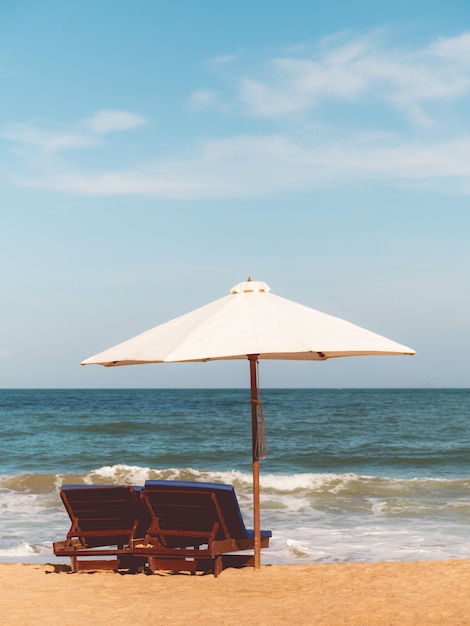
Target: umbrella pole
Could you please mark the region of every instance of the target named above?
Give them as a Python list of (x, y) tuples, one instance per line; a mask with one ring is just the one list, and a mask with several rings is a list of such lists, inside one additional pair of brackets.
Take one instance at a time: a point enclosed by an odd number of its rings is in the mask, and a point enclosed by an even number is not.
[(252, 424), (252, 447), (253, 469), (253, 500), (254, 522), (254, 565), (255, 569), (259, 569), (261, 564), (261, 541), (260, 508), (260, 494), (259, 471), (259, 448), (258, 415), (259, 411), (258, 402), (258, 392), (257, 371), (258, 355), (249, 355), (250, 371), (251, 404)]

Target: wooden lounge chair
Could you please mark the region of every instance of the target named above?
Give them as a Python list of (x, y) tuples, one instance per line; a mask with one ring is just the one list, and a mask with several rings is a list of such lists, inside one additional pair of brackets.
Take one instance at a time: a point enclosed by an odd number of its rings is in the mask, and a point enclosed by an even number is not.
[[(114, 569), (125, 568), (136, 571), (145, 566), (145, 558), (137, 557), (133, 554), (131, 548), (133, 540), (144, 536), (149, 522), (148, 514), (140, 499), (139, 489), (131, 486), (99, 485), (62, 485), (60, 495), (72, 522), (65, 541), (53, 543), (53, 548), (55, 556), (67, 556), (71, 558), (72, 571), (96, 569)], [(113, 560), (105, 560), (105, 556), (114, 556)]]
[[(150, 514), (151, 521), (144, 541), (133, 541), (133, 554), (147, 555), (149, 568), (153, 573), (157, 570), (212, 572), (216, 577), (226, 567), (241, 567), (253, 564), (254, 559), (253, 554), (237, 555), (231, 553), (254, 549), (254, 532), (246, 529), (233, 486), (223, 484), (157, 480), (146, 482), (141, 494)], [(261, 548), (268, 548), (271, 531), (261, 531)]]

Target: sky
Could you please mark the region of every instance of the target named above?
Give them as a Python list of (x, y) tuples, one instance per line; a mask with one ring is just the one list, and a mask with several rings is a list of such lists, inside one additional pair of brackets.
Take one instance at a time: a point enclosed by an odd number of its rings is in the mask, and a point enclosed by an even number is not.
[(415, 349), (415, 357), (367, 357), (331, 360), (325, 363), (263, 362), (259, 370), (262, 387), (469, 387), (470, 336), (470, 4), (461, 1), (397, 0), (393, 3), (300, 0), (176, 1), (2, 0), (0, 8), (0, 388), (173, 387), (244, 387), (250, 385), (246, 362), (138, 366), (121, 368), (81, 367), (80, 361), (147, 329), (228, 294), (233, 285), (248, 278), (265, 281), (276, 294), (348, 320)]

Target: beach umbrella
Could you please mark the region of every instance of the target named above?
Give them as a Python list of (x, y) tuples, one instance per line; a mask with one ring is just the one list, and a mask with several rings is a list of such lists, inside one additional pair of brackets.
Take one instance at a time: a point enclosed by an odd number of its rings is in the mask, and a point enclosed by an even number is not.
[(341, 319), (273, 294), (266, 283), (249, 279), (232, 288), (230, 294), (179, 317), (155, 327), (83, 361), (81, 365), (98, 364), (108, 367), (140, 364), (245, 359), (249, 361), (250, 369), (254, 521), (255, 568), (260, 568), (260, 519), (259, 462), (264, 450), (264, 421), (258, 386), (258, 361), (263, 359), (322, 361), (336, 357), (382, 355), (414, 355), (414, 350)]

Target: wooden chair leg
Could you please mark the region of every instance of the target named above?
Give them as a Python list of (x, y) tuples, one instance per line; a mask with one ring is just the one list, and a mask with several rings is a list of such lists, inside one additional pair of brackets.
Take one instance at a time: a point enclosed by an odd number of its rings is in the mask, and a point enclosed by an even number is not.
[(223, 566), (223, 562), (222, 555), (219, 555), (214, 558), (214, 577), (216, 577), (222, 572)]
[(155, 557), (149, 556), (148, 559), (148, 569), (154, 574), (156, 570), (156, 561)]

